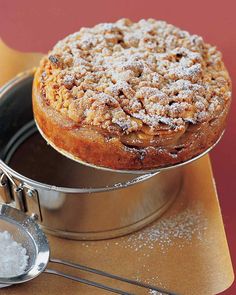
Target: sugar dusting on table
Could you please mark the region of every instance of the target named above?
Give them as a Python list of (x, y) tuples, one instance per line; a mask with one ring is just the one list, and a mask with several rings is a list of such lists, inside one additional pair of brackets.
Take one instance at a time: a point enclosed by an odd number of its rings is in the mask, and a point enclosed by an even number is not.
[[(208, 226), (208, 220), (203, 205), (200, 203), (195, 203), (193, 207), (190, 206), (178, 212), (173, 212), (171, 216), (164, 216), (141, 230), (119, 238), (106, 241), (102, 241), (103, 245), (103, 251), (109, 251), (109, 249), (119, 248), (137, 253), (137, 261), (140, 266), (136, 268), (133, 274), (133, 279), (152, 285), (158, 285), (160, 288), (168, 290), (168, 285), (160, 278), (158, 274), (153, 274), (152, 269), (149, 264), (150, 259), (154, 254), (157, 251), (167, 256), (172, 247), (177, 247), (180, 251), (185, 249), (188, 245), (195, 244), (196, 241), (200, 243), (205, 243)], [(101, 252), (96, 247), (96, 242), (82, 242), (82, 246), (86, 247), (86, 251), (91, 251), (97, 255), (101, 256)], [(161, 293), (150, 289), (147, 294), (154, 295), (163, 295), (167, 293)]]
[(19, 243), (15, 241), (10, 233), (6, 231), (2, 232), (0, 232), (0, 277), (12, 277), (20, 275), (24, 272), (27, 266), (28, 262), (28, 257), (26, 249)]
[[(104, 250), (114, 246), (132, 250), (134, 251), (151, 250), (157, 247), (162, 253), (166, 253), (171, 246), (177, 245), (180, 249), (185, 247), (186, 244), (191, 244), (193, 239), (197, 239), (199, 241), (203, 241), (207, 230), (207, 218), (203, 213), (203, 209), (201, 205), (195, 203), (195, 208), (187, 208), (179, 212), (168, 217), (164, 217), (143, 229), (129, 235), (111, 241), (107, 241), (104, 246)], [(95, 244), (94, 242), (84, 242), (81, 244), (87, 248)], [(150, 255), (150, 251), (144, 251), (143, 255), (148, 257)]]
[(172, 216), (168, 218), (162, 218), (161, 220), (139, 232), (132, 234), (126, 241), (128, 242), (123, 247), (128, 248), (135, 250), (133, 251), (138, 251), (144, 248), (152, 249), (156, 246), (159, 246), (162, 252), (166, 252), (170, 246), (172, 246), (177, 239), (182, 243), (178, 243), (179, 248), (183, 247), (187, 244), (191, 243), (192, 239), (195, 238), (199, 240), (203, 240), (207, 227), (207, 219), (203, 215), (200, 208), (196, 210), (190, 209), (186, 209), (180, 213)]

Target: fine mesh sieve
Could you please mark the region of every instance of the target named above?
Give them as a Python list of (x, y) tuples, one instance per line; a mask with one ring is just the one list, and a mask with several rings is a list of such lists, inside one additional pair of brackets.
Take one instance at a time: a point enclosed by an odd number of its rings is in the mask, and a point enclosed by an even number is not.
[(14, 284), (23, 283), (33, 279), (43, 272), (60, 276), (80, 283), (85, 284), (117, 294), (130, 295), (134, 294), (96, 282), (68, 274), (52, 269), (47, 269), (48, 262), (65, 265), (82, 271), (86, 271), (101, 276), (103, 276), (129, 284), (135, 285), (143, 288), (160, 292), (163, 294), (175, 294), (161, 288), (126, 278), (121, 277), (99, 270), (82, 265), (73, 263), (63, 260), (52, 258), (50, 258), (50, 250), (48, 241), (45, 235), (33, 218), (26, 215), (21, 211), (4, 204), (0, 206), (0, 231), (8, 231), (16, 242), (21, 243), (26, 250), (29, 257), (28, 266), (23, 274), (13, 277), (8, 278), (4, 277), (0, 277), (0, 287), (7, 286)]
[(49, 260), (49, 247), (48, 242), (46, 237), (42, 231), (39, 227), (38, 224), (34, 222), (33, 218), (29, 217), (19, 210), (3, 204), (4, 205), (0, 205), (0, 231), (8, 231), (12, 236), (14, 240), (22, 245), (27, 251), (27, 255), (29, 256), (28, 265), (26, 269), (24, 274), (15, 277), (9, 278), (0, 278), (0, 283), (3, 284), (9, 285), (22, 282), (25, 282), (34, 278), (40, 274), (46, 267)]

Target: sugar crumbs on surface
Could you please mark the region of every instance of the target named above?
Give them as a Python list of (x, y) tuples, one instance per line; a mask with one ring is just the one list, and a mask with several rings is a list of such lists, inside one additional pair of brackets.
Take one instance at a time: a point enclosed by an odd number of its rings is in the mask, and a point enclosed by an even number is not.
[(155, 290), (150, 289), (149, 292), (150, 295), (161, 295), (163, 294)]
[[(145, 283), (150, 285), (157, 284), (158, 281), (158, 284), (159, 288), (165, 290), (163, 289), (167, 289), (166, 286), (165, 286), (160, 282), (158, 277), (152, 277), (149, 279), (142, 279), (139, 277), (135, 277), (134, 279), (138, 282), (140, 282)], [(168, 293), (164, 291), (165, 292), (161, 292), (151, 289), (149, 289), (147, 294), (154, 295), (167, 295)]]
[(8, 277), (8, 278), (20, 275), (20, 274), (24, 273), (25, 270), (28, 264), (28, 260), (29, 258), (27, 255), (26, 249), (19, 243), (16, 242), (13, 238), (9, 232), (5, 231), (4, 232), (0, 232), (0, 277)]
[[(187, 244), (191, 244), (193, 239), (197, 239), (199, 241), (204, 241), (205, 234), (207, 229), (207, 219), (204, 215), (200, 206), (196, 208), (192, 209), (188, 208), (177, 214), (167, 217), (163, 218), (151, 225), (137, 232), (133, 233), (128, 236), (121, 237), (114, 242), (116, 243), (110, 243), (108, 240), (104, 246), (105, 250), (111, 247), (120, 247), (126, 249), (130, 249), (135, 252), (142, 252), (142, 256), (147, 257), (151, 256), (151, 251), (143, 251), (146, 250), (151, 250), (157, 247), (161, 250), (162, 253), (166, 253), (170, 247), (175, 245), (180, 249), (184, 248)], [(95, 243), (83, 243), (82, 245), (86, 247)]]
[(40, 87), (47, 104), (66, 117), (78, 124), (100, 127), (114, 134), (127, 134), (139, 131), (146, 132), (151, 128), (151, 133), (158, 134), (164, 124), (173, 129), (188, 128), (189, 122), (193, 124), (211, 120), (223, 110), (225, 105), (224, 101), (228, 101), (231, 96), (230, 78), (224, 66), (220, 52), (215, 47), (205, 43), (200, 36), (193, 35), (165, 22), (152, 19), (142, 20), (136, 23), (128, 19), (121, 19), (114, 23), (104, 23), (91, 28), (84, 28), (60, 41), (41, 61), (40, 70), (41, 76)]
[[(158, 276), (152, 274), (152, 269), (149, 268), (149, 263), (147, 259), (152, 256), (154, 252), (158, 251), (163, 254), (167, 254), (171, 247), (177, 247), (181, 250), (187, 246), (192, 244), (194, 239), (201, 243), (206, 241), (206, 233), (208, 226), (208, 222), (201, 204), (195, 204), (194, 208), (189, 208), (185, 209), (180, 212), (168, 217), (164, 217), (143, 229), (124, 237), (106, 241), (103, 248), (105, 251), (116, 247), (137, 253), (137, 263), (143, 267), (136, 269), (133, 279), (152, 285), (157, 285), (164, 289), (168, 289), (163, 283)], [(94, 246), (96, 246), (96, 242), (86, 242), (81, 244), (86, 247), (92, 246), (90, 250), (94, 251)], [(160, 292), (150, 289), (147, 294), (154, 295), (164, 295), (168, 293)], [(101, 250), (96, 250), (95, 253), (101, 255)], [(148, 278), (143, 278), (144, 273), (150, 277)]]
[(121, 238), (127, 240), (126, 247), (134, 250), (135, 251), (139, 251), (146, 248), (150, 249), (154, 249), (155, 246), (159, 246), (162, 252), (166, 252), (170, 246), (174, 245), (176, 240), (178, 240), (182, 243), (178, 243), (178, 248), (183, 248), (187, 244), (191, 243), (193, 238), (195, 238), (198, 240), (203, 240), (207, 227), (207, 219), (203, 215), (200, 209), (195, 210), (191, 209), (187, 209), (180, 213), (171, 217), (162, 219), (158, 222), (144, 229), (143, 231), (135, 233), (129, 236), (129, 238)]

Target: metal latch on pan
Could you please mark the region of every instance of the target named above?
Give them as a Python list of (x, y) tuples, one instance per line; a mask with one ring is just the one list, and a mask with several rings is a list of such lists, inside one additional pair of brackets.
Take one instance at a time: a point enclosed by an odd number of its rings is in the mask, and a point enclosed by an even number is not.
[(33, 189), (26, 185), (21, 183), (17, 184), (15, 180), (10, 176), (1, 170), (0, 171), (0, 199), (2, 199), (4, 203), (9, 204), (15, 202), (14, 207), (24, 212), (33, 212), (35, 213), (31, 214), (36, 219), (42, 222), (42, 216), (40, 207), (39, 198), (37, 190)]

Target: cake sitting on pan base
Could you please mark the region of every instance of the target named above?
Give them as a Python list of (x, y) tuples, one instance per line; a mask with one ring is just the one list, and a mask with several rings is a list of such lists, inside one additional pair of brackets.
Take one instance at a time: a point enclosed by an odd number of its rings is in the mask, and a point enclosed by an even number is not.
[(43, 58), (35, 74), (33, 89), (33, 109), (36, 122), (46, 140), (58, 150), (75, 160), (81, 160), (90, 164), (114, 169), (135, 170), (143, 170), (164, 167), (186, 161), (202, 153), (215, 143), (224, 130), (231, 99), (231, 82), (220, 53), (216, 48), (203, 42), (201, 37), (189, 33), (164, 22), (151, 19), (134, 23), (125, 18), (114, 23), (99, 24), (93, 28), (84, 28), (58, 42), (51, 52)]

